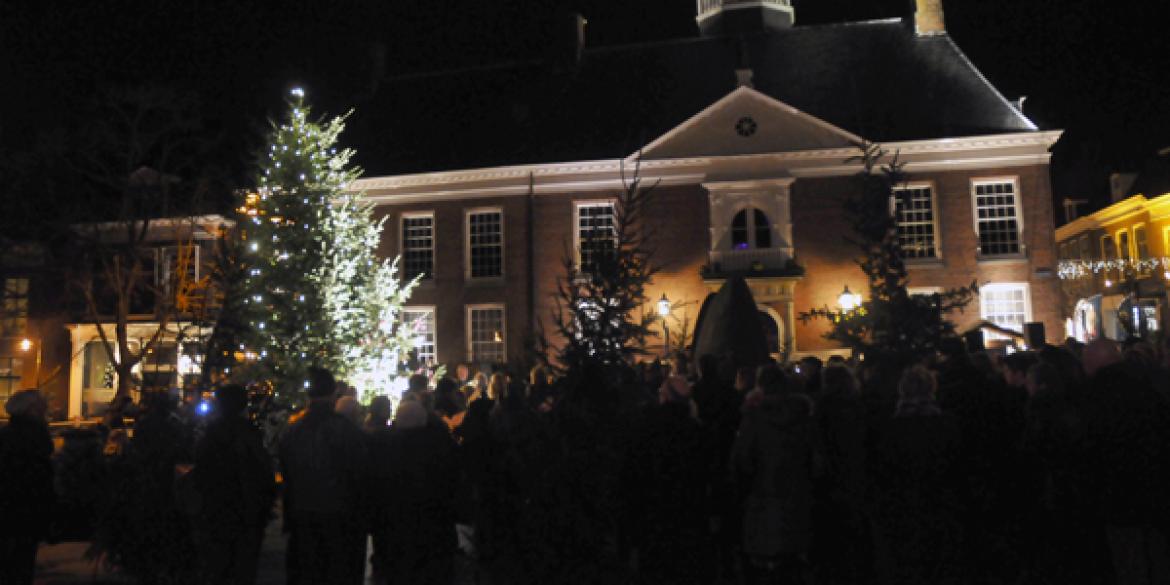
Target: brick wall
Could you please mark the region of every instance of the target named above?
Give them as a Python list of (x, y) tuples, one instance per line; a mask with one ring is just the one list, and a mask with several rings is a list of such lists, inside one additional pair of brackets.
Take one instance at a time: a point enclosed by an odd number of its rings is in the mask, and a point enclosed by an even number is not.
[[(1055, 274), (1056, 264), (1050, 185), (1046, 166), (910, 175), (910, 181), (925, 181), (933, 184), (939, 213), (940, 261), (913, 266), (910, 271), (911, 286), (948, 288), (968, 285), (973, 281), (983, 284), (1002, 282), (1024, 282), (1030, 284), (1032, 320), (1044, 322), (1048, 340), (1059, 340), (1063, 335), (1058, 281)], [(797, 259), (807, 270), (806, 278), (796, 287), (796, 312), (826, 305), (833, 306), (846, 283), (853, 292), (866, 293), (866, 283), (861, 271), (850, 261), (856, 252), (843, 238), (850, 230), (840, 211), (843, 199), (852, 189), (852, 178), (798, 180), (793, 186), (792, 209)], [(974, 178), (1017, 177), (1024, 225), (1023, 234), (1028, 256), (1022, 261), (978, 261), (976, 250), (978, 242), (974, 227), (971, 182)], [(806, 325), (797, 324), (796, 344), (799, 350), (818, 350), (831, 348), (833, 344), (823, 338), (828, 325), (814, 322)], [(964, 313), (951, 315), (961, 330), (979, 320), (980, 311), (977, 298)], [(1037, 270), (1047, 270), (1047, 276), (1037, 274)]]
[[(512, 360), (522, 358), (536, 323), (553, 342), (556, 338), (552, 323), (557, 279), (564, 274), (563, 260), (573, 243), (574, 202), (605, 199), (617, 193), (575, 192), (559, 194), (382, 206), (378, 212), (388, 217), (380, 252), (388, 257), (398, 253), (401, 213), (433, 210), (436, 223), (435, 276), (418, 288), (410, 304), (436, 306), (438, 359), (451, 367), (466, 357), (465, 304), (499, 302), (507, 304), (507, 353)], [(1023, 282), (1030, 284), (1032, 320), (1044, 322), (1050, 341), (1062, 336), (1050, 190), (1047, 165), (1030, 167), (937, 173), (911, 176), (912, 180), (933, 183), (940, 215), (941, 260), (911, 269), (911, 286), (950, 288), (972, 283)], [(792, 187), (791, 204), (796, 260), (808, 270), (795, 292), (795, 312), (826, 305), (834, 307), (844, 285), (865, 295), (867, 282), (853, 261), (855, 250), (844, 239), (850, 231), (841, 211), (842, 198), (852, 190), (852, 177), (797, 180)], [(699, 274), (709, 247), (709, 208), (705, 191), (699, 185), (657, 187), (651, 199), (648, 226), (654, 234), (655, 262), (663, 269), (647, 292), (652, 305), (665, 292), (673, 302), (693, 304), (679, 310), (675, 316), (695, 318), (706, 291)], [(970, 184), (973, 178), (1018, 177), (1027, 258), (1014, 261), (978, 261)], [(464, 275), (465, 209), (490, 206), (503, 207), (505, 219), (505, 278), (494, 282), (468, 282)], [(797, 351), (833, 349), (834, 345), (822, 337), (828, 326), (819, 322), (805, 324), (795, 323)], [(979, 319), (978, 300), (963, 314), (953, 316), (963, 329)], [(529, 264), (529, 224), (533, 249)], [(661, 340), (654, 340), (650, 349), (660, 348)]]

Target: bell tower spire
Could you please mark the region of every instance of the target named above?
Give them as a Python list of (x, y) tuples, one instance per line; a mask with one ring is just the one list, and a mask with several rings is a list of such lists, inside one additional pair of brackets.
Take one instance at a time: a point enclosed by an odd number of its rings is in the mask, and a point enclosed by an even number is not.
[(794, 22), (794, 11), (790, 0), (697, 0), (697, 20), (702, 36), (717, 36), (776, 31), (792, 27)]

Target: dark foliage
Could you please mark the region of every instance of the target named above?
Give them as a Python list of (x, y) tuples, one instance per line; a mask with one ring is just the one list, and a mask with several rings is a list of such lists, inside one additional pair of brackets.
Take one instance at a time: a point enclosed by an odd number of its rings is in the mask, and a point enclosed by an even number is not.
[[(645, 289), (659, 269), (651, 261), (652, 252), (648, 245), (653, 236), (646, 226), (646, 211), (654, 186), (644, 187), (635, 167), (633, 179), (626, 181), (623, 172), (624, 191), (613, 200), (612, 226), (605, 219), (594, 218), (577, 249), (567, 249), (563, 258), (564, 276), (559, 279), (553, 321), (556, 333), (564, 344), (556, 352), (560, 367), (570, 373), (579, 371), (589, 362), (611, 369), (629, 362), (631, 357), (640, 353), (646, 337), (654, 335), (650, 329), (657, 317), (644, 309), (650, 303)], [(550, 343), (544, 339), (542, 349), (548, 350)]]
[(850, 240), (859, 250), (857, 263), (869, 281), (869, 293), (860, 307), (851, 311), (835, 310), (826, 306), (801, 313), (800, 318), (805, 322), (815, 319), (829, 319), (833, 326), (825, 337), (839, 342), (868, 358), (883, 357), (906, 363), (933, 354), (942, 339), (955, 335), (954, 324), (945, 318), (951, 311), (962, 311), (978, 292), (977, 284), (928, 295), (911, 295), (908, 291), (909, 277), (898, 238), (896, 218), (892, 212), (896, 186), (904, 182), (903, 166), (896, 153), (887, 164), (882, 164), (888, 153), (877, 144), (858, 144), (861, 154), (847, 162), (860, 161), (864, 169), (856, 176), (857, 190), (844, 201), (844, 210), (854, 233)]

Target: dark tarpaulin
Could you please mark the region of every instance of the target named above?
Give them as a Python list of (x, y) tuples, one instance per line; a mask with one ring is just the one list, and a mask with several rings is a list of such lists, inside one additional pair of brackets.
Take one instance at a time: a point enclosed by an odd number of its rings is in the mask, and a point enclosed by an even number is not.
[(763, 328), (760, 322), (759, 310), (750, 290), (742, 277), (733, 277), (728, 279), (718, 292), (707, 297), (699, 314), (694, 336), (694, 355), (696, 359), (707, 354), (717, 356), (732, 355), (737, 366), (755, 366), (771, 361)]

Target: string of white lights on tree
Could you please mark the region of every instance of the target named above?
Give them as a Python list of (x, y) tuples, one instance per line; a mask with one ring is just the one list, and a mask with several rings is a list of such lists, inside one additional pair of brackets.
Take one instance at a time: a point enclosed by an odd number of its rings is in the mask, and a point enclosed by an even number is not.
[(354, 151), (335, 147), (344, 126), (344, 116), (320, 122), (311, 120), (301, 89), (292, 90), (286, 120), (272, 127), (269, 146), (260, 165), (259, 190), (246, 195), (239, 209), (244, 247), (244, 304), (249, 333), (239, 345), (240, 356), (254, 362), (251, 374), (259, 373), (274, 381), (278, 397), (295, 403), (306, 380), (306, 369), (313, 364), (328, 368), (369, 396), (400, 390), (405, 381), (398, 378), (399, 363), (412, 346), (417, 324), (402, 323), (402, 308), (418, 280), (401, 284), (396, 261), (380, 261), (374, 256), (383, 225), (372, 218), (372, 209), (346, 188), (361, 172), (349, 164)]

